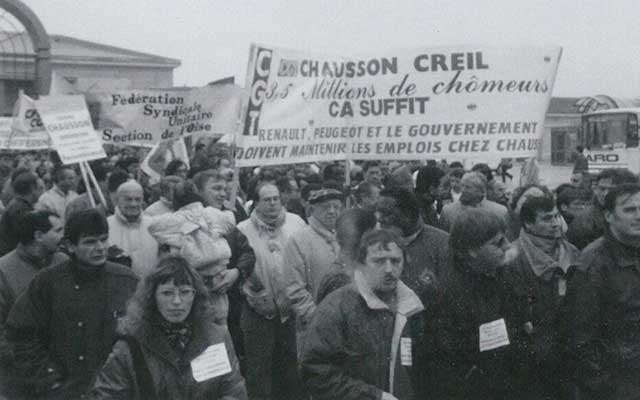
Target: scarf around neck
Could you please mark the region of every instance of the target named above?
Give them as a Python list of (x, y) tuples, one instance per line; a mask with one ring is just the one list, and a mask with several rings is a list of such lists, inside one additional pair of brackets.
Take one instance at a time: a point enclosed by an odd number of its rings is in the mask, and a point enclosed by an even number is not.
[(275, 230), (281, 227), (285, 222), (286, 212), (283, 206), (280, 212), (277, 216), (273, 217), (266, 216), (258, 211), (257, 209), (253, 211), (250, 217), (253, 223), (257, 226), (261, 228), (265, 228), (268, 230)]
[(183, 352), (191, 340), (193, 329), (191, 323), (186, 321), (181, 323), (172, 323), (159, 316), (158, 321), (158, 325), (165, 336), (171, 348)]
[(575, 264), (575, 260), (574, 253), (569, 249), (562, 239), (548, 239), (532, 235), (522, 229), (520, 233), (520, 243), (524, 254), (531, 266), (533, 271), (536, 276), (543, 276), (549, 271), (560, 268), (565, 274), (571, 265)]

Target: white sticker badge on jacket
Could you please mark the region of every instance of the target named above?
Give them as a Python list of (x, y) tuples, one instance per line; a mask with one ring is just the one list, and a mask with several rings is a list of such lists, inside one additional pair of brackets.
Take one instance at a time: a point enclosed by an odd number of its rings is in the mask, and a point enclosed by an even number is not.
[(202, 382), (209, 379), (226, 374), (232, 371), (226, 348), (224, 342), (209, 346), (202, 354), (191, 361), (192, 374), (196, 382)]
[(507, 332), (505, 320), (503, 318), (480, 325), (479, 330), (479, 342), (480, 352), (486, 351), (509, 345), (510, 343)]
[(401, 365), (404, 366), (412, 366), (412, 347), (411, 338), (401, 337), (400, 347)]
[(561, 297), (566, 295), (567, 287), (567, 280), (563, 277), (562, 277), (558, 279), (558, 295), (561, 296)]

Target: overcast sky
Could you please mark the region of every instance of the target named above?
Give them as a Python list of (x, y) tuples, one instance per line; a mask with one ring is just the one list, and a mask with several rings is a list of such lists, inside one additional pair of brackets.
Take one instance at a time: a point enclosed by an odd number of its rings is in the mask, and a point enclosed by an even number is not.
[(604, 94), (619, 97), (640, 97), (640, 5), (637, 0), (604, 1), (586, 0), (458, 0), (454, 1), (412, 0), (377, 1), (371, 0), (288, 0), (22, 0), (35, 11), (50, 34), (59, 34), (178, 59), (183, 63), (174, 73), (174, 84), (198, 86), (219, 78), (234, 75), (238, 84), (244, 84), (250, 42), (255, 42), (323, 53), (365, 54), (383, 50), (453, 44), (505, 44), (560, 45), (564, 48), (553, 96), (578, 96)]

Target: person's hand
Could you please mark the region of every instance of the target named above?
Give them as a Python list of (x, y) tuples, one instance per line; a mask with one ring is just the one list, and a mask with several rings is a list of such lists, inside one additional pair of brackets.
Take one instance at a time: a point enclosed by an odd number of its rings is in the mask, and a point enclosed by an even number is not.
[(396, 397), (389, 393), (385, 392), (383, 392), (382, 395), (381, 400), (399, 400)]
[(222, 293), (226, 293), (229, 288), (236, 282), (240, 274), (237, 268), (226, 270), (220, 273), (220, 278), (217, 283), (211, 290)]

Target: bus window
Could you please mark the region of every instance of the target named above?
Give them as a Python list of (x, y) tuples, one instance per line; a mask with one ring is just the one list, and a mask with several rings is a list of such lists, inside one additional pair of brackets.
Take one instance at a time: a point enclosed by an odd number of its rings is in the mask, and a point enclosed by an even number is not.
[(585, 117), (586, 135), (585, 139), (587, 147), (596, 149), (601, 148), (627, 147), (630, 145), (629, 140), (629, 123), (628, 114), (598, 115), (589, 116)]
[(638, 147), (639, 141), (638, 126), (638, 122), (637, 115), (633, 114), (628, 114), (628, 125), (627, 136), (626, 147)]

